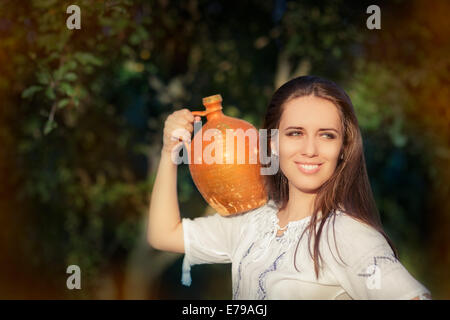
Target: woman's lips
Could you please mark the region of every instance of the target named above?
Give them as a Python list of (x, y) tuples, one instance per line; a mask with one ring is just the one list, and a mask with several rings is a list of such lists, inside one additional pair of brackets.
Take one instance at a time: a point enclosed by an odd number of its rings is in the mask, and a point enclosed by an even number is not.
[(304, 164), (296, 162), (296, 165), (300, 171), (306, 174), (313, 174), (317, 173), (320, 169), (322, 164)]

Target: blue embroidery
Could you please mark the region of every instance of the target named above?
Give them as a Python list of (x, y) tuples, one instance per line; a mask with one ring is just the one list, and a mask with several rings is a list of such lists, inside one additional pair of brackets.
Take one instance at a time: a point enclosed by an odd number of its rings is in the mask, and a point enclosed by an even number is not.
[(238, 280), (235, 291), (233, 295), (233, 299), (236, 300), (239, 292), (239, 288), (241, 277), (241, 269), (242, 263), (245, 258), (250, 252), (252, 247), (253, 247), (254, 243), (253, 241), (250, 246), (245, 253), (242, 258), (239, 264), (238, 271)]
[(278, 256), (271, 266), (262, 273), (259, 276), (259, 282), (258, 295), (258, 299), (261, 300), (265, 299), (267, 293), (265, 289), (265, 278), (268, 272), (271, 272), (276, 270), (278, 261), (284, 256), (286, 252), (284, 252)]
[[(392, 253), (391, 252), (390, 256), (376, 256), (372, 258), (374, 258), (374, 262), (372, 265), (376, 266), (378, 265), (377, 260), (387, 260), (392, 263), (396, 263), (400, 261), (394, 257), (396, 256)], [(370, 277), (374, 275), (375, 273), (375, 268), (374, 270), (371, 274), (369, 273), (359, 273), (358, 276), (363, 277)]]

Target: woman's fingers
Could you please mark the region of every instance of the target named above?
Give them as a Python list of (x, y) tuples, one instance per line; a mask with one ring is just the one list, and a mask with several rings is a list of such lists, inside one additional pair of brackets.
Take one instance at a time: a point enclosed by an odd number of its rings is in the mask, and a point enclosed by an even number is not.
[(182, 109), (174, 112), (168, 116), (166, 120), (164, 125), (163, 140), (163, 149), (169, 149), (175, 151), (182, 146), (183, 142), (190, 143), (192, 134), (194, 130), (194, 122), (202, 121), (200, 116), (194, 116), (190, 110), (186, 109)]

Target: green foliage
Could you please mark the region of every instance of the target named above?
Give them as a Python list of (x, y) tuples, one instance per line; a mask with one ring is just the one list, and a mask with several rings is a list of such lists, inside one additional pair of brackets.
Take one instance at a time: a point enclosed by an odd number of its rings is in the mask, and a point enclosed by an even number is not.
[(22, 92), (22, 98), (28, 98), (32, 97), (35, 93), (40, 91), (44, 89), (43, 88), (42, 86), (34, 85), (29, 87)]

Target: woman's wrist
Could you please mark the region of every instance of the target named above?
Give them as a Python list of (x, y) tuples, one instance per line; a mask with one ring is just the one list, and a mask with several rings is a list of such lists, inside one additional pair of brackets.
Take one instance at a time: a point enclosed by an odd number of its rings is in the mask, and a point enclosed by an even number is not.
[(161, 151), (161, 162), (169, 162), (175, 166), (177, 166), (177, 165), (172, 159), (172, 155), (171, 151), (168, 150), (164, 148), (162, 148)]

